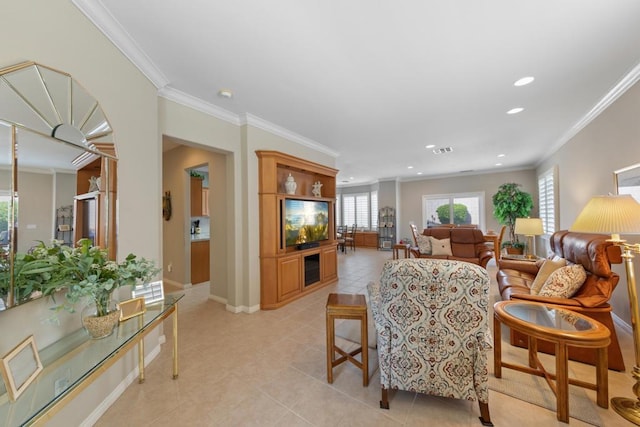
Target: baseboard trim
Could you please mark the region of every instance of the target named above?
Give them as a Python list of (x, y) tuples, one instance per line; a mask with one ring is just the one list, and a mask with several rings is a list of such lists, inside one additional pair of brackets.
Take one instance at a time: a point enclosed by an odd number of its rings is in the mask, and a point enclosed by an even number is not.
[(625, 332), (633, 336), (633, 331), (632, 327), (613, 312), (612, 313), (612, 317), (615, 324), (619, 327)]
[(232, 306), (227, 304), (226, 306), (226, 310), (236, 314), (239, 313), (246, 313), (250, 314), (255, 312), (260, 311), (260, 305), (249, 306)]
[[(116, 387), (89, 415), (80, 425), (82, 427), (90, 427), (96, 424), (99, 419), (133, 382), (137, 380), (139, 374), (138, 369), (138, 364), (133, 368), (129, 373)], [(166, 342), (166, 337), (162, 334), (158, 339), (158, 343), (145, 357), (145, 368), (160, 354), (162, 343)]]

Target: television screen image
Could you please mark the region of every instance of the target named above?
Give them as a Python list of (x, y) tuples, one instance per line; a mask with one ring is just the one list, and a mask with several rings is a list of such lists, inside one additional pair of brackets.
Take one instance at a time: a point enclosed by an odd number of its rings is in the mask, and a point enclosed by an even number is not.
[(285, 202), (284, 225), (286, 246), (292, 246), (312, 242), (329, 239), (328, 222), (329, 224), (329, 203), (325, 201), (317, 201), (286, 199)]

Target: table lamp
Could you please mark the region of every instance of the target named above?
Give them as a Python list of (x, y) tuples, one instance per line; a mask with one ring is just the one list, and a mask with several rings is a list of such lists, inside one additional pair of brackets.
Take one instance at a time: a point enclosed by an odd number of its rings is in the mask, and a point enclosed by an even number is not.
[(527, 248), (525, 256), (528, 258), (535, 258), (534, 243), (534, 236), (545, 234), (544, 233), (542, 222), (541, 218), (516, 218), (514, 229), (515, 234), (525, 235), (527, 238)]
[(632, 423), (640, 426), (640, 331), (637, 324), (640, 318), (636, 288), (632, 252), (640, 253), (640, 243), (630, 244), (620, 238), (620, 234), (640, 234), (640, 204), (631, 195), (609, 195), (607, 196), (596, 196), (591, 199), (576, 219), (570, 231), (593, 233), (612, 234), (610, 241), (622, 248), (627, 278), (627, 284), (635, 351), (635, 364), (632, 375), (636, 382), (633, 388), (636, 399), (620, 397), (615, 397), (611, 399), (612, 406), (616, 412)]

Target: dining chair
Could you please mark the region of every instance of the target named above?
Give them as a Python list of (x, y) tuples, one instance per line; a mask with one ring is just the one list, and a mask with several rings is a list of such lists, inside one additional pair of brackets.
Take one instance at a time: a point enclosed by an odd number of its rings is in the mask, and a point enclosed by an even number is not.
[(357, 227), (356, 223), (350, 227), (347, 227), (347, 231), (345, 237), (345, 245), (349, 247), (350, 247), (354, 252), (356, 247), (355, 242), (355, 236), (357, 228)]
[(345, 252), (346, 241), (347, 227), (342, 225), (341, 225), (337, 227), (336, 235), (336, 239), (338, 243), (338, 248), (341, 252)]
[(507, 226), (503, 225), (499, 233), (497, 238), (494, 242), (490, 241), (486, 242), (487, 246), (494, 251), (494, 254), (496, 263), (498, 262), (501, 257), (501, 245)]

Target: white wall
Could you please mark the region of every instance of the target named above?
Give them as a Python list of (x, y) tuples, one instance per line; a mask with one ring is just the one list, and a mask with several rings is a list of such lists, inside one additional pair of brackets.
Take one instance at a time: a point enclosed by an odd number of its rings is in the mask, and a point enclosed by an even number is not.
[(486, 229), (498, 230), (500, 226), (493, 216), (492, 196), (497, 192), (499, 186), (504, 183), (511, 182), (522, 184), (522, 190), (530, 193), (534, 200), (534, 208), (530, 216), (535, 216), (537, 212), (537, 179), (534, 170), (521, 170), (515, 171), (488, 174), (464, 175), (442, 178), (419, 180), (404, 182), (400, 183), (401, 214), (399, 220), (400, 227), (399, 234), (403, 236), (411, 236), (408, 223), (413, 222), (420, 227), (423, 223), (422, 212), (422, 196), (432, 194), (446, 194), (476, 192), (484, 192), (485, 197), (484, 214)]
[[(542, 173), (554, 165), (558, 165), (559, 205), (559, 217), (560, 229), (569, 229), (580, 212), (592, 196), (616, 192), (613, 177), (614, 171), (640, 162), (640, 83), (637, 83), (572, 139), (538, 166), (538, 172)], [(626, 322), (630, 321), (625, 272), (620, 264), (613, 269), (622, 277), (611, 301), (614, 312)], [(636, 278), (640, 273), (640, 263), (636, 256), (635, 271)], [(640, 241), (635, 236), (622, 236), (633, 242)]]

